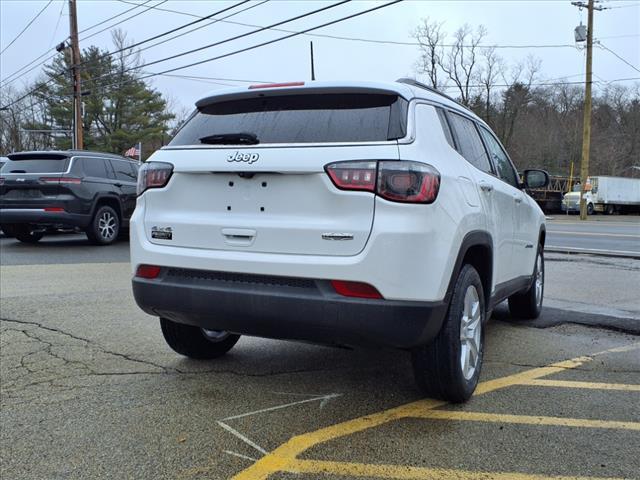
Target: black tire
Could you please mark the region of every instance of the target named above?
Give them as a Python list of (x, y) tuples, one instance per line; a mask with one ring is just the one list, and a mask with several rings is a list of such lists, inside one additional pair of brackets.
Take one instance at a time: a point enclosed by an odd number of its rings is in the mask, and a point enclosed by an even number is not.
[(220, 337), (209, 336), (200, 328), (188, 325), (177, 323), (164, 318), (160, 318), (161, 329), (166, 342), (175, 352), (193, 359), (213, 359), (221, 356), (228, 352), (239, 340), (240, 335), (232, 334), (225, 332), (220, 332)]
[(117, 240), (120, 230), (120, 219), (116, 211), (110, 206), (104, 205), (98, 207), (90, 224), (86, 230), (86, 234), (90, 242), (96, 245), (107, 245), (111, 244)]
[(613, 215), (616, 213), (616, 209), (614, 205), (607, 205), (605, 212), (608, 215)]
[[(517, 319), (532, 320), (538, 318), (542, 310), (542, 306), (544, 293), (544, 282), (545, 278), (544, 263), (544, 257), (542, 245), (539, 245), (534, 268), (532, 282), (528, 290), (524, 292), (512, 295), (508, 300), (509, 309), (511, 316)], [(538, 286), (538, 279), (540, 283)]]
[(594, 213), (594, 207), (592, 203), (588, 203), (587, 208), (587, 215), (593, 215)]
[(30, 225), (26, 224), (14, 224), (9, 229), (9, 235), (14, 237), (21, 242), (26, 243), (32, 244), (36, 243), (42, 239), (44, 235), (44, 232), (38, 231), (39, 232), (34, 231)]
[[(457, 278), (449, 308), (442, 327), (438, 335), (430, 344), (412, 350), (412, 362), (415, 379), (419, 387), (427, 396), (458, 403), (469, 400), (477, 385), (482, 365), (484, 346), (484, 326), (486, 314), (483, 286), (479, 274), (472, 265), (464, 265)], [(463, 343), (461, 339), (461, 326), (465, 312), (466, 298), (470, 291), (475, 292), (475, 298), (472, 293), (472, 300), (477, 303), (478, 316), (472, 315), (472, 319), (476, 318), (479, 331), (475, 331), (474, 343), (477, 353), (475, 367), (471, 370), (463, 371)], [(469, 343), (465, 343), (465, 351), (470, 352)]]

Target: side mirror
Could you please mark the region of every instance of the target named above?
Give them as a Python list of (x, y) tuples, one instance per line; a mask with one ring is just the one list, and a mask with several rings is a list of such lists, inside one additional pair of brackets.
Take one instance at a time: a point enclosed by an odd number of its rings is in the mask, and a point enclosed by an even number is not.
[(524, 170), (523, 177), (523, 182), (522, 186), (527, 189), (538, 189), (543, 188), (549, 185), (549, 175), (546, 171), (537, 169), (528, 169)]

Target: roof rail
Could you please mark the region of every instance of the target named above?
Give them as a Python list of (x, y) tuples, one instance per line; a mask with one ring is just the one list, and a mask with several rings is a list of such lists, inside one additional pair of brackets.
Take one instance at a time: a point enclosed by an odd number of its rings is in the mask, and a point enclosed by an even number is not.
[(410, 85), (427, 90), (434, 93), (446, 98), (467, 109), (468, 108), (455, 99), (448, 95), (440, 91), (435, 88), (418, 81), (414, 79), (408, 78), (401, 78), (396, 80), (396, 82)]

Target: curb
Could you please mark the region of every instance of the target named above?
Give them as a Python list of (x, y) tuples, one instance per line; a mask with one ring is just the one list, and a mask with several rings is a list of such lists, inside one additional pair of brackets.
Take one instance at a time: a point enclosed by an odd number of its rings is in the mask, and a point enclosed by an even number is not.
[(545, 247), (544, 252), (574, 255), (589, 255), (606, 257), (621, 258), (636, 259), (640, 260), (640, 252), (611, 251), (592, 249), (586, 249), (570, 247), (560, 247), (553, 246), (549, 247)]

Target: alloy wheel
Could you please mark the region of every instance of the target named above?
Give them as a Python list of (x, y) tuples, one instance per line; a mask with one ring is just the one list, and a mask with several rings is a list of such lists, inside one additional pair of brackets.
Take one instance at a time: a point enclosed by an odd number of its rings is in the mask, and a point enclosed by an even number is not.
[(480, 301), (477, 289), (472, 284), (465, 291), (463, 312), (461, 317), (460, 332), (461, 349), (460, 350), (460, 363), (463, 375), (466, 380), (470, 380), (474, 375), (479, 365), (481, 343), (482, 321)]

